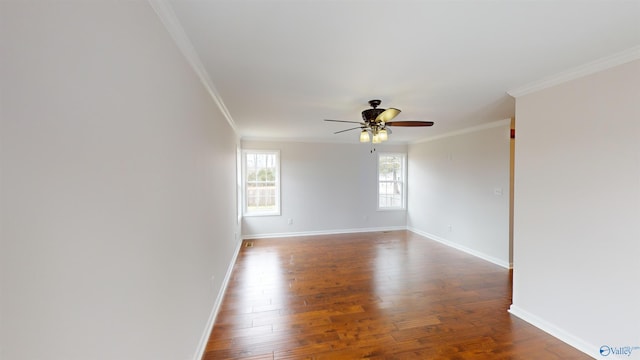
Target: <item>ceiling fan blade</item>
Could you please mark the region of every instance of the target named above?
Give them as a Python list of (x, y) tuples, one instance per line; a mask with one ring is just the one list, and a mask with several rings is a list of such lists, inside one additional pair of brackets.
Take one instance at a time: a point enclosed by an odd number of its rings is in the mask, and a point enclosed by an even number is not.
[(347, 129), (335, 132), (333, 133), (336, 134), (344, 132), (353, 130), (357, 129), (361, 129), (361, 127), (355, 127), (353, 128)]
[(391, 120), (397, 116), (401, 111), (401, 110), (394, 108), (388, 108), (377, 116), (375, 120), (378, 122), (380, 121), (387, 122)]
[(434, 122), (430, 121), (396, 121), (394, 122), (387, 122), (386, 121), (385, 126), (394, 126), (409, 127), (413, 127), (430, 126), (434, 125)]
[(364, 125), (364, 123), (362, 122), (352, 121), (336, 120), (329, 119), (325, 119), (324, 121), (335, 122), (350, 123), (354, 123)]

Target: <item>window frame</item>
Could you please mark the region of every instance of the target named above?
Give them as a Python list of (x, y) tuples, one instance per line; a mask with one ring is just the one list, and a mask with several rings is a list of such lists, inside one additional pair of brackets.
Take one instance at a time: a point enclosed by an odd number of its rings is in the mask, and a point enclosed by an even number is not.
[[(407, 154), (398, 152), (382, 152), (378, 153), (377, 162), (377, 176), (376, 180), (377, 194), (377, 211), (406, 211), (407, 201)], [(402, 185), (401, 204), (400, 206), (389, 206), (381, 207), (380, 196), (381, 196), (380, 189), (381, 182), (380, 177), (380, 159), (384, 156), (396, 156), (401, 157), (401, 181)], [(396, 180), (391, 182), (397, 182)]]
[[(244, 217), (263, 216), (277, 216), (281, 215), (281, 201), (280, 197), (281, 193), (280, 159), (280, 150), (244, 149), (242, 151), (242, 212)], [(276, 159), (275, 163), (276, 167), (275, 176), (275, 210), (267, 211), (259, 211), (249, 212), (247, 204), (247, 154), (271, 154), (275, 155)]]

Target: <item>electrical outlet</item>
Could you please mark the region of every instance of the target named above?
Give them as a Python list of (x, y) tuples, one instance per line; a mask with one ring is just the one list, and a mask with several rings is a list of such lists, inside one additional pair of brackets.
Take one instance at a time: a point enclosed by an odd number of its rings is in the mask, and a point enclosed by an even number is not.
[(451, 232), (452, 232), (452, 225), (448, 225), (448, 231)]
[(292, 225), (293, 223), (293, 219), (291, 218), (289, 218), (287, 223), (289, 224), (287, 225)]

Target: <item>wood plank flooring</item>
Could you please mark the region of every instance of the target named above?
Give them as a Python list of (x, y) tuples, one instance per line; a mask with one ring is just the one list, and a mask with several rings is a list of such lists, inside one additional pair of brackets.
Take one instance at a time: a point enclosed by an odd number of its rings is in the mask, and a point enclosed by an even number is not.
[(407, 231), (384, 232), (244, 241), (252, 246), (242, 248), (234, 268), (231, 280), (209, 340), (203, 359), (515, 359), (591, 359), (584, 354), (508, 313), (511, 302), (511, 280), (510, 271)]

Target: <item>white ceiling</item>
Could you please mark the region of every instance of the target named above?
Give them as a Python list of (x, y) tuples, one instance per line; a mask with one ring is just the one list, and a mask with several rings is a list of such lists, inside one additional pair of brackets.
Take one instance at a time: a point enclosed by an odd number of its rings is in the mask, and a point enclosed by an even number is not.
[(344, 124), (324, 122), (323, 118), (360, 121), (360, 113), (371, 99), (382, 99), (382, 108), (395, 107), (403, 111), (395, 120), (422, 120), (436, 122), (432, 128), (394, 128), (389, 141), (411, 142), (456, 130), (515, 116), (514, 99), (506, 92), (640, 45), (640, 1), (419, 1), (397, 0), (378, 1), (262, 0), (204, 1), (168, 0), (178, 22), (184, 30), (218, 95), (243, 138), (260, 138), (357, 142), (358, 130), (334, 136), (333, 132), (347, 128)]

